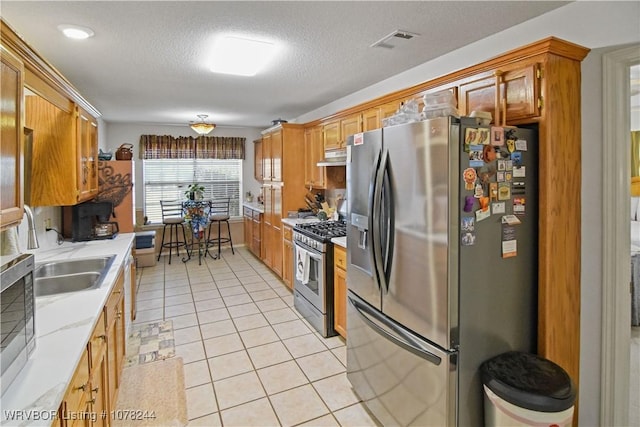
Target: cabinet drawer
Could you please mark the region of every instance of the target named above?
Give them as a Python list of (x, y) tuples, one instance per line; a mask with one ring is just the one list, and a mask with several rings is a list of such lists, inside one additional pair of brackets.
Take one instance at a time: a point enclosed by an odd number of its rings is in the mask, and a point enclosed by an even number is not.
[(347, 262), (346, 259), (346, 253), (345, 249), (339, 246), (334, 246), (334, 261), (335, 267), (339, 268), (346, 271)]
[(124, 280), (122, 270), (116, 280), (116, 284), (110, 295), (104, 310), (106, 315), (106, 326), (110, 325), (115, 319), (117, 314), (118, 306), (120, 300), (123, 296), (123, 290)]
[(106, 313), (102, 312), (98, 321), (91, 336), (89, 343), (89, 351), (91, 358), (91, 362), (90, 366), (92, 370), (97, 366), (102, 353), (105, 349), (106, 336), (105, 315)]
[(287, 226), (283, 226), (283, 236), (284, 240), (291, 242), (292, 238), (292, 228), (291, 228)]
[(254, 211), (252, 209), (245, 207), (243, 209), (243, 214), (245, 217), (252, 218), (253, 213)]
[(82, 356), (66, 392), (64, 400), (66, 403), (66, 410), (69, 412), (75, 412), (77, 413), (84, 410), (84, 402), (86, 399), (86, 392), (89, 387), (89, 367), (88, 352), (84, 351)]
[(261, 221), (261, 217), (262, 213), (258, 211), (253, 211), (253, 218), (252, 216), (253, 221), (257, 221), (259, 222)]

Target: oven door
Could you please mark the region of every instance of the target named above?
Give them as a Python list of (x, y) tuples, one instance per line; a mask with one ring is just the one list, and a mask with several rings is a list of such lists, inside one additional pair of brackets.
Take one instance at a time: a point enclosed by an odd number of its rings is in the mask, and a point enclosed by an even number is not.
[(324, 315), (327, 311), (325, 292), (325, 286), (326, 280), (325, 276), (326, 272), (325, 266), (326, 258), (325, 254), (311, 248), (297, 241), (294, 241), (295, 252), (294, 253), (296, 265), (294, 271), (298, 272), (298, 268), (305, 268), (300, 264), (305, 261), (301, 259), (301, 249), (309, 254), (308, 259), (308, 281), (304, 282), (298, 278), (298, 274), (294, 274), (294, 289), (298, 291), (306, 299)]

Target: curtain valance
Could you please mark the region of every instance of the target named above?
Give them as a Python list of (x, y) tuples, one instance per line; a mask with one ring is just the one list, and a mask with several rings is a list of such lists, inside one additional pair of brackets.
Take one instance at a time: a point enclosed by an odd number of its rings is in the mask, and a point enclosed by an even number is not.
[(245, 159), (245, 146), (246, 138), (242, 137), (221, 137), (217, 136), (179, 137), (175, 137), (168, 135), (141, 135), (140, 140), (140, 159), (173, 159), (190, 158), (213, 159)]

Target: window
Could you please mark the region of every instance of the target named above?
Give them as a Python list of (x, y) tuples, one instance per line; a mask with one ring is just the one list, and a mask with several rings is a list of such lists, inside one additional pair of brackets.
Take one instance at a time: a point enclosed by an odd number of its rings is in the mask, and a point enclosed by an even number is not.
[(197, 182), (205, 187), (205, 199), (212, 199), (222, 197), (231, 197), (230, 213), (232, 217), (241, 215), (240, 208), (242, 180), (242, 159), (191, 159), (149, 159), (143, 160), (145, 214), (151, 223), (162, 223), (160, 200), (170, 200), (185, 199), (185, 192), (190, 184)]

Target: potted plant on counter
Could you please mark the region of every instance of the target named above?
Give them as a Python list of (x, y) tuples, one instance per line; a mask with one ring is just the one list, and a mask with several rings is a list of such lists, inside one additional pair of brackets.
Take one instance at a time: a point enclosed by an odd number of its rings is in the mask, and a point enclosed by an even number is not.
[(200, 200), (204, 198), (205, 188), (201, 185), (197, 183), (194, 183), (190, 185), (189, 184), (188, 188), (185, 192), (185, 196), (190, 200)]

